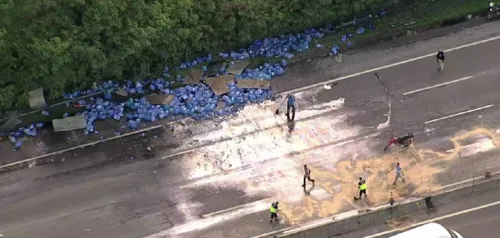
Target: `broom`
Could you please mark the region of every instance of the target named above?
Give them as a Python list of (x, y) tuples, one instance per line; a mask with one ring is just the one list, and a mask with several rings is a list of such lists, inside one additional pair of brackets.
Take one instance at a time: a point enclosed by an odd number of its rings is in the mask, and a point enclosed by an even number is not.
[(280, 109), (286, 100), (286, 97), (280, 104), (278, 108), (276, 109), (275, 114), (275, 115), (279, 115), (280, 111)]

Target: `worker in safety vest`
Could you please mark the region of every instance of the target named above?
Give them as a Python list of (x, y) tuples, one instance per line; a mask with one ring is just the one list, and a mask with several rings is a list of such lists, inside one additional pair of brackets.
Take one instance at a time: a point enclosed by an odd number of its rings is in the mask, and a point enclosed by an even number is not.
[(364, 194), (366, 199), (367, 195), (366, 190), (367, 188), (366, 181), (361, 178), (363, 177), (360, 177), (359, 180), (360, 180), (358, 184), (359, 192), (359, 199), (361, 199), (363, 194)]
[(270, 222), (276, 221), (277, 223), (278, 219), (277, 213), (278, 209), (278, 204), (280, 203), (276, 202), (274, 204), (273, 202), (270, 208), (271, 217)]

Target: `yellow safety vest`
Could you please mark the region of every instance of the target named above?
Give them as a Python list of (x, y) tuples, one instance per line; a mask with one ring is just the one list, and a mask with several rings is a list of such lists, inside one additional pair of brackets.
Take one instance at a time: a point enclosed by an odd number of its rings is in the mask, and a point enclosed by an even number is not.
[(362, 190), (366, 190), (367, 186), (366, 183), (361, 185), (360, 185), (359, 189)]
[(276, 213), (276, 207), (275, 209), (272, 205), (270, 208), (270, 212), (272, 213)]

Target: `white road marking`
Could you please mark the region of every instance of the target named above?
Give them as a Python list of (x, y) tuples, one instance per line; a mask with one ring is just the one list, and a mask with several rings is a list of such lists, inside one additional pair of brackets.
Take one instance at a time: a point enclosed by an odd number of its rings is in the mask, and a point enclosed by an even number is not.
[(450, 84), (451, 84), (467, 80), (473, 78), (473, 76), (469, 76), (455, 80), (443, 83), (432, 86), (427, 87), (423, 88), (408, 92), (401, 94), (404, 96), (417, 93), (431, 89), (436, 88)]
[(197, 148), (191, 148), (193, 149), (188, 149), (178, 152), (171, 154), (169, 154), (165, 156), (158, 158), (156, 159), (158, 160), (162, 160), (169, 159), (173, 157), (179, 156), (193, 152), (197, 150)]
[(246, 206), (236, 210), (229, 211), (224, 214), (220, 214), (182, 224), (176, 225), (168, 229), (158, 231), (158, 232), (145, 237), (143, 238), (153, 238), (174, 237), (178, 237), (182, 234), (205, 229), (218, 225), (225, 222), (241, 218), (248, 215), (266, 211), (268, 210), (271, 204), (267, 203), (259, 202), (261, 203), (256, 203), (251, 206)]
[(214, 212), (202, 215), (203, 218), (207, 218), (224, 213), (225, 213), (236, 210), (246, 208), (253, 207), (270, 206), (272, 202), (271, 199), (263, 199), (258, 201), (247, 203), (237, 206), (226, 209), (221, 210)]
[[(279, 94), (285, 95), (289, 93), (293, 93), (313, 88), (327, 84), (340, 81), (354, 77), (369, 73), (371, 73), (385, 69), (401, 65), (429, 57), (434, 57), (436, 53), (435, 52), (413, 58), (406, 60), (401, 61), (391, 64), (371, 69), (360, 72), (330, 80), (321, 82), (300, 88), (295, 89), (286, 91)], [(459, 46), (443, 50), (446, 52), (450, 52), (470, 47), (496, 40), (500, 39), (500, 36), (496, 36), (491, 38)]]
[[(444, 189), (455, 187), (466, 183), (475, 182), (473, 181), (479, 179), (477, 178), (472, 178), (470, 179), (469, 179), (458, 182), (451, 184), (446, 185), (439, 188), (438, 190), (446, 190)], [(495, 176), (500, 174), (500, 171), (496, 171), (491, 173), (492, 176)]]
[(462, 115), (478, 111), (486, 109), (494, 106), (494, 104), (490, 104), (490, 105), (485, 106), (469, 110), (457, 113), (447, 116), (431, 120), (424, 122), (424, 124), (434, 123), (435, 122), (451, 118)]
[(77, 146), (62, 150), (53, 152), (51, 153), (44, 154), (27, 159), (3, 165), (0, 166), (0, 170), (6, 168), (10, 167), (29, 162), (32, 162), (39, 159), (51, 156), (60, 154), (78, 149), (90, 146), (93, 146), (97, 144), (102, 143), (116, 139), (137, 134), (155, 129), (157, 129), (163, 127), (163, 125), (157, 125), (151, 127), (145, 128), (120, 135), (89, 143)]
[(376, 132), (378, 133), (369, 134), (371, 135), (364, 136), (360, 138), (353, 139), (342, 142), (341, 142), (337, 144), (332, 145), (332, 147), (336, 147), (341, 146), (352, 143), (362, 140), (368, 139), (380, 135), (380, 133)]
[(472, 208), (458, 212), (438, 217), (424, 221), (420, 222), (401, 228), (391, 230), (364, 237), (362, 238), (373, 238), (393, 233), (399, 231), (403, 231), (408, 229), (411, 228), (423, 225), (429, 223), (434, 222), (445, 219), (461, 215), (476, 211), (498, 205), (500, 205), (500, 201), (496, 201), (496, 202), (491, 203)]

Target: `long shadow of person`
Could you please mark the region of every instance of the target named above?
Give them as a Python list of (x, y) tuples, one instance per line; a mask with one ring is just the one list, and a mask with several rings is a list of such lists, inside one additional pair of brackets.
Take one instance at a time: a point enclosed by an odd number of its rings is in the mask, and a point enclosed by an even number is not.
[(308, 188), (304, 187), (303, 186), (304, 192), (304, 193), (306, 196), (310, 196), (310, 192), (314, 189), (315, 185), (314, 183), (312, 186)]
[(296, 123), (295, 122), (288, 114), (287, 116), (287, 124), (289, 131), (289, 133), (293, 132), (293, 131), (295, 128)]
[(294, 120), (290, 120), (290, 119), (287, 115), (287, 127), (288, 125), (287, 137), (290, 138), (292, 134), (293, 130), (294, 132), (295, 126), (296, 124)]

